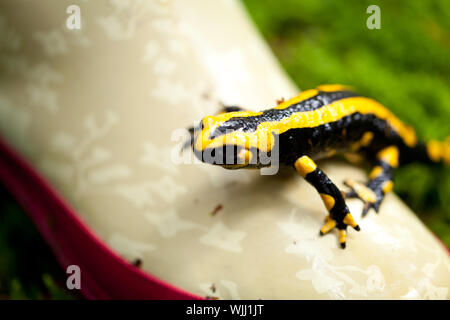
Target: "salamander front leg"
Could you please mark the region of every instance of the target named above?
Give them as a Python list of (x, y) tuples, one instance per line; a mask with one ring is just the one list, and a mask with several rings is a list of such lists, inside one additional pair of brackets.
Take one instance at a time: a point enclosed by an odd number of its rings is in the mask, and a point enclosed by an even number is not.
[(393, 189), (393, 179), (394, 169), (398, 167), (398, 159), (399, 155), (397, 147), (393, 146), (390, 146), (377, 153), (377, 161), (375, 166), (369, 176), (370, 180), (367, 184), (363, 184), (350, 179), (344, 181), (345, 184), (352, 189), (350, 192), (346, 193), (346, 197), (351, 198), (360, 198), (364, 203), (364, 207), (362, 212), (362, 216), (365, 216), (372, 207), (377, 213), (381, 203), (385, 195)]
[(351, 215), (341, 192), (322, 170), (319, 169), (312, 159), (305, 155), (299, 158), (295, 163), (295, 168), (300, 175), (313, 186), (318, 191), (329, 214), (326, 218), (325, 224), (320, 231), (320, 235), (324, 235), (336, 227), (339, 231), (339, 242), (342, 248), (346, 247), (347, 226), (350, 226), (359, 232), (360, 228)]

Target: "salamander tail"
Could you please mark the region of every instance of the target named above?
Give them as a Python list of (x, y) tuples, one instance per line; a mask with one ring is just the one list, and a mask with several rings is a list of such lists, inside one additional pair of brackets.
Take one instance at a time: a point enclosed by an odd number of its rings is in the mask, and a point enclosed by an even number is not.
[(443, 141), (431, 140), (425, 143), (421, 142), (417, 143), (417, 145), (411, 148), (405, 149), (401, 152), (400, 157), (400, 162), (403, 164), (407, 164), (413, 162), (419, 162), (431, 165), (441, 165), (450, 166), (450, 137), (449, 137)]
[(450, 166), (450, 137), (446, 137), (448, 138), (444, 141), (438, 141), (432, 140), (428, 142), (425, 144), (426, 150), (427, 155), (430, 161), (434, 163), (441, 163), (447, 166)]

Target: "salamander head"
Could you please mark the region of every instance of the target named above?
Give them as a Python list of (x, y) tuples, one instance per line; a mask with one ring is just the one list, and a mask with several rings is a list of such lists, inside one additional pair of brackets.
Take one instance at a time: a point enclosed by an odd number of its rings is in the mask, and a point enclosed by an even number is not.
[(193, 151), (197, 158), (203, 162), (221, 166), (228, 169), (248, 168), (261, 167), (260, 156), (261, 152), (270, 152), (273, 145), (273, 139), (270, 131), (262, 129), (250, 128), (252, 125), (246, 118), (257, 113), (244, 111), (246, 112), (233, 112), (210, 116), (204, 118), (201, 123), (201, 130), (194, 132), (193, 145)]

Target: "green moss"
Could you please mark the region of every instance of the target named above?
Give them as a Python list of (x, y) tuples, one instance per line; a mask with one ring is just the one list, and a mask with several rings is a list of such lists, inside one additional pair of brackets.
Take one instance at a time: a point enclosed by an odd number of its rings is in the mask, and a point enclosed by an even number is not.
[(6, 191), (0, 187), (0, 299), (73, 299), (73, 294), (64, 288), (66, 274), (58, 264), (50, 250), (33, 224), (22, 210)]
[[(384, 104), (406, 122), (415, 127), (421, 139), (443, 139), (450, 134), (450, 0), (357, 1), (345, 2), (334, 0), (311, 1), (289, 0), (244, 0), (250, 15), (295, 83), (302, 89), (312, 88), (324, 83), (340, 83), (353, 85), (360, 93), (373, 97)], [(422, 165), (413, 165), (397, 171), (395, 182), (395, 190), (450, 247), (450, 174), (447, 168), (428, 168)], [(367, 15), (366, 8), (372, 4), (379, 5), (381, 12), (381, 30), (369, 30), (366, 26)]]

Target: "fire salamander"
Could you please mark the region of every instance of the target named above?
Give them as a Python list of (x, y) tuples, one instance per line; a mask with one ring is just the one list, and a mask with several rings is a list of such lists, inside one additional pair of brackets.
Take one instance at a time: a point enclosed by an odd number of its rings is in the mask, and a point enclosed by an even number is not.
[[(419, 142), (413, 129), (399, 120), (395, 115), (377, 101), (356, 94), (349, 87), (340, 85), (324, 85), (303, 92), (288, 101), (282, 101), (274, 108), (258, 112), (245, 111), (238, 107), (225, 107), (221, 113), (203, 118), (197, 128), (190, 128), (191, 138), (186, 145), (192, 145), (195, 156), (203, 162), (222, 166), (228, 169), (249, 168), (262, 168), (275, 164), (292, 167), (317, 190), (328, 212), (324, 225), (320, 230), (320, 236), (335, 228), (339, 231), (339, 243), (342, 248), (346, 247), (347, 226), (360, 230), (345, 202), (345, 198), (359, 198), (364, 202), (363, 217), (372, 207), (377, 213), (385, 195), (393, 189), (393, 179), (394, 171), (398, 166), (415, 161), (450, 164), (450, 139), (445, 142), (431, 141), (427, 143)], [(350, 191), (346, 193), (341, 192), (322, 170), (316, 166), (315, 160), (332, 156), (338, 153), (360, 154), (375, 165), (369, 175), (369, 181), (365, 184), (349, 179), (344, 182)], [(270, 156), (270, 162), (264, 161), (263, 155)]]

